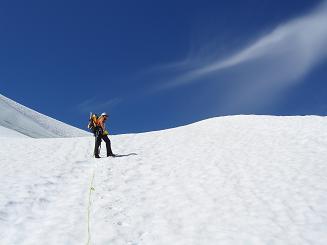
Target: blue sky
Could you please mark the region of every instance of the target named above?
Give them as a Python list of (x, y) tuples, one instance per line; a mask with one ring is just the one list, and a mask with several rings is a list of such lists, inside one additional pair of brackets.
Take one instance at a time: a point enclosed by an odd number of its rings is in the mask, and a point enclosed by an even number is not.
[(0, 1), (0, 93), (35, 110), (78, 127), (85, 128), (89, 111), (101, 112), (105, 111), (111, 114), (109, 125), (113, 134), (150, 131), (178, 126), (217, 116), (243, 114), (304, 115), (309, 114), (326, 115), (327, 107), (326, 93), (327, 89), (327, 1), (311, 0), (285, 1), (279, 0), (191, 1), (175, 1), (57, 1)]

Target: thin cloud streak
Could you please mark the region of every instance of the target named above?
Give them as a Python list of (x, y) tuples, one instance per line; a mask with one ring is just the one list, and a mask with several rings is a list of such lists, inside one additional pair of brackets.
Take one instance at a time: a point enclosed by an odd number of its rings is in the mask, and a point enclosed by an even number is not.
[[(204, 61), (202, 66), (195, 68), (192, 59), (187, 58), (187, 62), (182, 62), (184, 67), (181, 74), (160, 86), (155, 89), (159, 91), (199, 81), (206, 76), (217, 75), (223, 70), (242, 68), (242, 66), (250, 64), (254, 65), (261, 64), (265, 64), (264, 68), (258, 71), (258, 77), (262, 78), (277, 74), (275, 79), (269, 79), (269, 83), (274, 83), (279, 85), (282, 83), (287, 86), (295, 81), (300, 79), (305, 75), (310, 72), (313, 67), (327, 57), (327, 3), (325, 0), (321, 5), (306, 15), (295, 19), (280, 25), (268, 34), (260, 38), (250, 45), (231, 56), (225, 59), (211, 62), (208, 65), (206, 57), (202, 57)], [(185, 66), (190, 67), (185, 73)], [(251, 79), (253, 74), (248, 74)], [(245, 76), (242, 80), (247, 80)]]
[(122, 102), (122, 99), (120, 98), (116, 98), (105, 101), (99, 101), (95, 98), (90, 98), (92, 99), (88, 99), (82, 102), (77, 106), (80, 112), (84, 113), (89, 112), (97, 112), (99, 113), (103, 111), (109, 112), (108, 111)]

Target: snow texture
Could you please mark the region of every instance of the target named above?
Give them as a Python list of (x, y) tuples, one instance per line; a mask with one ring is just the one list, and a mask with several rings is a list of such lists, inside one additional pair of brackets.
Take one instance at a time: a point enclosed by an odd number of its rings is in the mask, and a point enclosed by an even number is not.
[(22, 134), (16, 131), (0, 126), (0, 138), (5, 138), (9, 137), (18, 138), (27, 138), (28, 136)]
[[(138, 134), (111, 136), (113, 150), (122, 156), (115, 158), (92, 159), (94, 141), (92, 137), (61, 139), (10, 139), (0, 142), (0, 244), (50, 244), (88, 244), (107, 245), (134, 244), (150, 245), (185, 244), (254, 245), (258, 244), (285, 245), (326, 245), (327, 239), (327, 118), (314, 116), (296, 117), (241, 116), (209, 119), (195, 124), (168, 130)], [(105, 156), (105, 148), (103, 144), (101, 154)]]
[[(69, 137), (86, 136), (89, 134), (87, 132), (71, 126), (37, 112), (26, 107), (16, 102), (11, 100), (0, 94), (0, 126), (13, 130), (33, 138), (40, 138), (63, 137)], [(0, 138), (2, 132), (0, 130)]]

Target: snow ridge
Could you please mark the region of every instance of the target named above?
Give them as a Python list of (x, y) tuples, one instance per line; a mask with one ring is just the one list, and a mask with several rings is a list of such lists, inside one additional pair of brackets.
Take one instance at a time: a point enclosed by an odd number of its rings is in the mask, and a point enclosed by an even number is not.
[(72, 137), (88, 136), (87, 132), (66, 124), (28, 108), (0, 94), (0, 126), (7, 127), (5, 128), (11, 129), (25, 135), (33, 138)]

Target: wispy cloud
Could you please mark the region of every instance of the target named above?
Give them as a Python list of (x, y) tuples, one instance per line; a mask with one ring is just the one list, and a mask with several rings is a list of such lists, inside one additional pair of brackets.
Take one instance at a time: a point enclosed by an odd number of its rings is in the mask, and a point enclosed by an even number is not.
[(104, 101), (100, 101), (96, 98), (91, 98), (82, 102), (77, 106), (80, 112), (84, 113), (89, 112), (96, 112), (101, 113), (99, 112), (105, 111), (107, 112), (122, 102), (122, 99), (120, 98), (115, 98), (108, 100)]
[[(309, 13), (305, 15), (281, 24), (276, 28), (267, 34), (256, 40), (251, 44), (235, 53), (227, 58), (208, 61), (207, 55), (199, 55), (193, 59), (189, 57), (184, 61), (178, 62), (168, 68), (173, 69), (176, 75), (176, 70), (180, 69), (180, 73), (165, 83), (157, 87), (155, 90), (162, 90), (169, 89), (174, 87), (202, 81), (204, 77), (219, 78), (219, 74), (224, 71), (242, 71), (242, 77), (236, 78), (248, 83), (247, 87), (242, 84), (236, 89), (234, 95), (241, 98), (250, 97), (255, 94), (267, 93), (268, 89), (272, 93), (282, 88), (286, 88), (300, 80), (307, 74), (319, 63), (327, 57), (327, 2), (325, 1)], [(211, 53), (215, 53), (214, 49)], [(199, 60), (203, 60), (202, 64)]]

